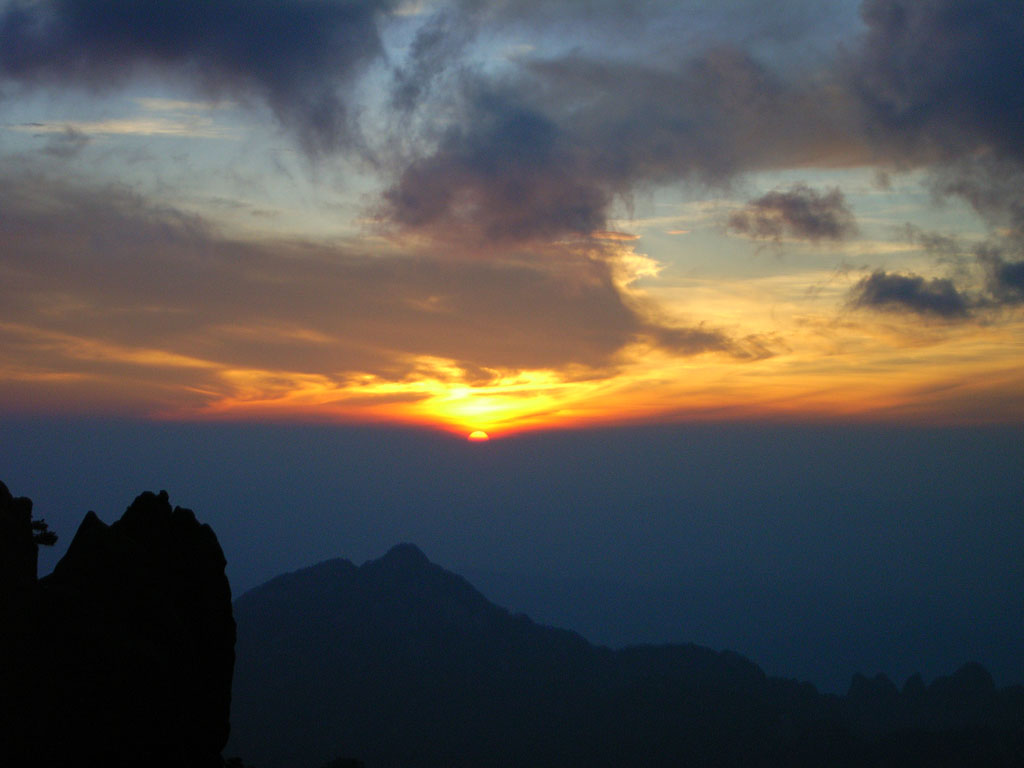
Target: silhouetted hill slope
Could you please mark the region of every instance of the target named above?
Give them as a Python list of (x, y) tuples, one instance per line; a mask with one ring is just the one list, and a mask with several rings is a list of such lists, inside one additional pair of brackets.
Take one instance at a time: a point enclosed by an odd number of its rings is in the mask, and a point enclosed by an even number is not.
[[(235, 634), (230, 589), (224, 570), (226, 562), (213, 530), (197, 521), (191, 510), (171, 506), (166, 493), (146, 493), (138, 496), (120, 519), (109, 526), (89, 511), (53, 573), (36, 583), (34, 552), (20, 555), (19, 562), (32, 564), (30, 579), (19, 577), (0, 609), (0, 659), (0, 766), (84, 766), (168, 768), (220, 768), (220, 752), (228, 737)], [(13, 499), (0, 482), (0, 529), (3, 548), (36, 546), (23, 535), (5, 535), (28, 524), (31, 502)]]
[(972, 666), (944, 681), (901, 692), (883, 680), (856, 679), (850, 697), (821, 696), (811, 685), (767, 677), (755, 664), (737, 654), (688, 645), (630, 648), (619, 651), (594, 646), (572, 632), (541, 626), (492, 604), (464, 579), (433, 564), (414, 546), (405, 544), (358, 568), (346, 560), (334, 560), (277, 578), (243, 595), (234, 604), (239, 630), (230, 751), (261, 768), (316, 768), (339, 755), (361, 758), (368, 766), (756, 766), (1023, 765), (1021, 689), (994, 690)]

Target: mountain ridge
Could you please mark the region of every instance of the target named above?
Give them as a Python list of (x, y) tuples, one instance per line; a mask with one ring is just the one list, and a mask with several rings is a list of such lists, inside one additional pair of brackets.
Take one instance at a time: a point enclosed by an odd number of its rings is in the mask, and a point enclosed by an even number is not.
[[(1023, 753), (1024, 692), (1020, 687), (998, 690), (977, 670), (900, 692), (887, 678), (854, 678), (848, 697), (820, 694), (812, 684), (767, 676), (757, 664), (739, 654), (690, 644), (647, 645), (615, 650), (592, 644), (573, 631), (540, 625), (491, 602), (464, 578), (433, 563), (415, 545), (403, 544), (360, 566), (340, 558), (282, 575), (242, 595), (234, 602), (239, 631), (231, 749), (263, 768), (316, 768), (341, 755), (361, 758), (367, 766), (576, 765), (887, 765), (897, 755), (901, 765), (1017, 765)], [(293, 703), (286, 713), (273, 702), (283, 697)]]

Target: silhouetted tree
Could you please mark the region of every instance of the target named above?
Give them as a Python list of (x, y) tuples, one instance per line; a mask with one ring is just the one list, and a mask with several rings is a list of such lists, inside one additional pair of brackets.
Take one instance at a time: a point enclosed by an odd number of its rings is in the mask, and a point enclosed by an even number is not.
[(34, 543), (41, 546), (51, 546), (55, 544), (58, 539), (57, 534), (49, 530), (46, 521), (41, 519), (31, 521), (32, 537)]

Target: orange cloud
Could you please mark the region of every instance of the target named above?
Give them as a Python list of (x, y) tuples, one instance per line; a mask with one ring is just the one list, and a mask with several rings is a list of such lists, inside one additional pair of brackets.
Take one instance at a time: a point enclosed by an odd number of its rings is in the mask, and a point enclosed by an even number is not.
[(661, 281), (658, 264), (619, 238), (598, 247), (584, 240), (496, 248), (486, 259), (473, 252), (439, 251), (425, 243), (367, 255), (358, 248), (278, 241), (244, 242), (219, 236), (204, 220), (154, 208), (130, 196), (79, 189), (38, 179), (23, 182), (5, 198), (5, 227), (0, 233), (0, 400), (5, 409), (148, 415), (162, 418), (368, 420), (428, 425), (464, 434), (480, 428), (495, 437), (525, 429), (678, 419), (741, 418), (891, 418), (925, 421), (1024, 421), (1024, 369), (1016, 352), (1024, 335), (1024, 318), (1009, 309), (997, 321), (910, 327), (869, 313), (844, 311), (846, 294), (857, 278), (810, 271), (759, 279)]

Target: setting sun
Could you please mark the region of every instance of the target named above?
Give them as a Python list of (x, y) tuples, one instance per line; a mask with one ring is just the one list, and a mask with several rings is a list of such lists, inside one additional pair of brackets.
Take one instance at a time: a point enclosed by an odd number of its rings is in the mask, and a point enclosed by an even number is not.
[(490, 439), (488, 434), (481, 430), (476, 430), (468, 435), (468, 441), (479, 442), (487, 441)]

